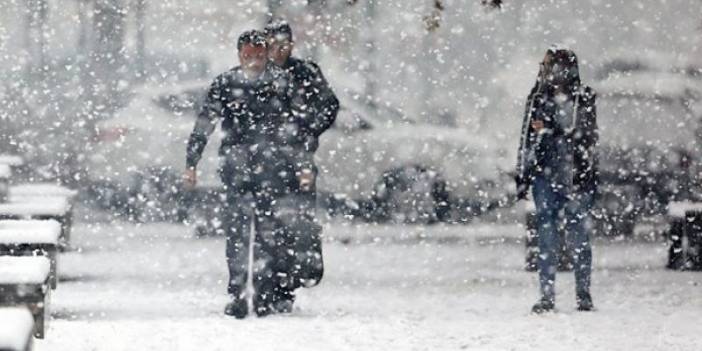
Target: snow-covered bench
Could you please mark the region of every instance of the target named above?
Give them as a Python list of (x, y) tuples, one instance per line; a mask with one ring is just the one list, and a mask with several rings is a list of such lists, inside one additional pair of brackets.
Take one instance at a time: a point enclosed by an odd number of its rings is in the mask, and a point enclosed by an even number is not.
[(693, 202), (689, 201), (683, 201), (679, 202), (671, 202), (668, 207), (668, 216), (676, 218), (684, 218), (687, 214), (696, 213), (702, 213), (702, 203)]
[(50, 275), (50, 284), (53, 290), (56, 288), (58, 280), (58, 253), (59, 239), (61, 232), (61, 224), (54, 220), (0, 220), (0, 255), (27, 256), (43, 255), (49, 258), (51, 264)]
[[(0, 154), (0, 167), (6, 167), (12, 173), (18, 174), (22, 174), (24, 170), (23, 168), (25, 165), (24, 161), (21, 156), (14, 155)], [(10, 182), (11, 182), (17, 179), (11, 179)]]
[(669, 236), (671, 243), (669, 251), (668, 263), (667, 267), (673, 269), (685, 269), (702, 270), (702, 203), (686, 201), (670, 203), (668, 207), (668, 214), (670, 227)]
[(19, 167), (24, 165), (24, 161), (22, 157), (17, 155), (1, 154), (0, 155), (0, 165), (6, 165), (12, 167)]
[(57, 220), (61, 225), (61, 234), (59, 238), (59, 248), (64, 249), (68, 247), (70, 242), (70, 235), (72, 224), (72, 206), (69, 200), (65, 197), (27, 196), (20, 199), (13, 199), (14, 201), (4, 203), (0, 203), (0, 219), (24, 219), (47, 220)]
[(78, 192), (75, 190), (53, 183), (23, 183), (10, 186), (9, 193), (11, 199), (20, 199), (28, 197), (38, 198), (39, 197), (65, 197), (70, 203), (74, 199)]
[(9, 187), (10, 180), (12, 173), (10, 169), (7, 165), (0, 164), (0, 203), (8, 201), (9, 197), (9, 191), (10, 185)]
[(48, 307), (51, 290), (49, 286), (50, 264), (49, 260), (43, 256), (25, 257), (0, 256), (0, 307), (27, 306), (34, 317), (34, 335), (38, 338), (43, 338), (48, 320)]
[(0, 337), (0, 351), (31, 351), (33, 347), (33, 339), (34, 321), (31, 312), (25, 307), (11, 307), (7, 308), (0, 308)]

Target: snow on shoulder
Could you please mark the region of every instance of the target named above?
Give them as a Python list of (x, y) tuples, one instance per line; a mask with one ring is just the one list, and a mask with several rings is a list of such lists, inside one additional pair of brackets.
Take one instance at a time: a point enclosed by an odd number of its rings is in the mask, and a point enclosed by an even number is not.
[(12, 256), (2, 256), (0, 259), (0, 284), (42, 284), (48, 280), (50, 269), (50, 262), (48, 258), (41, 256), (13, 257)]
[(18, 350), (27, 350), (27, 343), (31, 342), (31, 336), (34, 324), (33, 318), (29, 310), (23, 307), (15, 307), (11, 308), (0, 308), (0, 333), (0, 350), (8, 350), (13, 351)]

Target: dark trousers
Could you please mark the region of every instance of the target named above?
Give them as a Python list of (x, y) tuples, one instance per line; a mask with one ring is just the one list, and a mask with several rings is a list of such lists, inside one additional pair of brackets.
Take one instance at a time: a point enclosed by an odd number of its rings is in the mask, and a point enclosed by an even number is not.
[(554, 288), (560, 248), (560, 242), (559, 232), (564, 231), (567, 250), (571, 256), (576, 280), (576, 294), (580, 296), (589, 292), (591, 277), (592, 255), (589, 234), (584, 226), (592, 205), (593, 199), (591, 194), (581, 193), (566, 196), (553, 187), (551, 179), (538, 175), (533, 182), (533, 195), (536, 207), (536, 220), (539, 250), (538, 267), (541, 296), (554, 301), (556, 292)]
[(316, 285), (321, 279), (323, 269), (321, 253), (321, 227), (315, 222), (316, 194), (314, 187), (309, 191), (301, 191), (293, 170), (269, 157), (254, 157), (239, 150), (232, 150), (225, 158), (220, 174), (226, 190), (226, 200), (222, 215), (222, 224), (227, 238), (226, 253), (229, 270), (228, 294), (240, 298), (244, 297), (249, 268), (250, 240), (253, 235), (253, 255), (252, 278), (255, 292), (254, 302), (257, 306), (275, 302), (279, 298), (293, 299), (296, 287)]

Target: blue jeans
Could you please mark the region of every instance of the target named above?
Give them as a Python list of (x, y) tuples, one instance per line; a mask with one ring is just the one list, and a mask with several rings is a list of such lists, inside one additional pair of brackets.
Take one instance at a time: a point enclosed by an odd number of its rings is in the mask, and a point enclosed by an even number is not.
[(539, 250), (538, 269), (541, 294), (545, 298), (555, 301), (555, 278), (558, 265), (558, 256), (561, 240), (559, 233), (564, 232), (565, 241), (568, 252), (571, 256), (576, 280), (576, 295), (581, 296), (589, 292), (591, 280), (592, 252), (588, 233), (585, 227), (586, 221), (593, 203), (593, 195), (589, 193), (578, 193), (568, 196), (553, 186), (551, 180), (541, 175), (535, 178), (533, 185), (533, 195), (536, 207), (536, 220)]

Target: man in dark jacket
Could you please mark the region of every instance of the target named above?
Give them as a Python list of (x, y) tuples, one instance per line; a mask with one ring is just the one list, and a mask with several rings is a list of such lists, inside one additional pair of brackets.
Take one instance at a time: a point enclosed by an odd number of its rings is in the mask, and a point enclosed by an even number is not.
[[(294, 136), (284, 150), (295, 165), (298, 182), (285, 201), (280, 201), (281, 207), (285, 207), (289, 210), (280, 212), (288, 214), (281, 217), (292, 241), (296, 259), (287, 274), (295, 277), (292, 289), (302, 286), (310, 287), (319, 283), (323, 274), (323, 266), (321, 240), (321, 227), (315, 222), (316, 196), (316, 179), (318, 171), (314, 159), (314, 154), (318, 147), (320, 136), (334, 124), (339, 107), (339, 102), (323, 75), (319, 67), (313, 62), (299, 59), (291, 56), (294, 45), (292, 29), (286, 21), (276, 20), (266, 26), (265, 31), (269, 47), (269, 59), (277, 66), (283, 69), (292, 76), (292, 102), (295, 116), (290, 121), (288, 128)], [(295, 296), (291, 291), (281, 297), (288, 299), (290, 309)]]
[[(290, 101), (292, 95), (289, 83), (292, 79), (287, 72), (268, 62), (265, 36), (260, 31), (247, 31), (240, 36), (237, 47), (240, 65), (218, 76), (212, 84), (187, 145), (186, 169), (184, 179), (186, 186), (194, 187), (197, 180), (196, 167), (209, 138), (220, 120), (224, 134), (219, 151), (222, 162), (220, 173), (226, 192), (226, 206), (223, 210), (222, 219), (227, 239), (226, 251), (229, 273), (228, 292), (232, 299), (225, 309), (225, 313), (242, 319), (248, 314), (246, 287), (249, 263), (249, 245), (252, 218), (255, 232), (253, 278), (255, 293), (253, 300), (256, 313), (260, 316), (268, 314), (276, 310), (278, 292), (291, 285), (290, 277), (279, 274), (290, 262), (287, 240), (278, 220), (275, 208), (276, 200), (288, 193), (290, 188), (297, 184), (292, 165), (280, 149), (292, 139), (285, 122), (292, 116)], [(251, 203), (255, 209), (251, 215)]]
[(292, 29), (288, 23), (277, 19), (267, 25), (265, 31), (269, 47), (269, 58), (274, 64), (290, 73), (293, 77), (293, 84), (294, 104), (300, 107), (298, 113), (298, 119), (301, 123), (298, 132), (298, 146), (301, 150), (312, 154), (317, 150), (319, 137), (333, 125), (339, 109), (339, 101), (329, 85), (317, 64), (308, 60), (304, 60), (291, 56), (294, 45)]
[(539, 255), (538, 263), (541, 298), (533, 307), (532, 311), (536, 313), (551, 311), (555, 306), (555, 294), (554, 285), (560, 245), (559, 231), (565, 232), (566, 244), (572, 257), (576, 279), (576, 298), (579, 311), (589, 311), (594, 309), (590, 292), (590, 283), (592, 256), (589, 238), (585, 225), (597, 191), (598, 179), (598, 165), (596, 147), (598, 140), (596, 117), (595, 92), (590, 88), (581, 84), (576, 56), (571, 50), (554, 47), (548, 50), (541, 67), (537, 83), (528, 97), (519, 149), (517, 184), (519, 198), (525, 198), (530, 187), (533, 187), (533, 196), (535, 201)]

